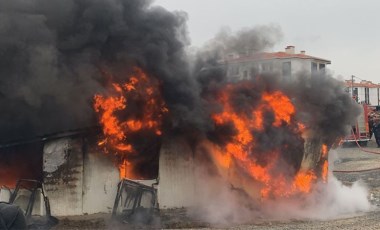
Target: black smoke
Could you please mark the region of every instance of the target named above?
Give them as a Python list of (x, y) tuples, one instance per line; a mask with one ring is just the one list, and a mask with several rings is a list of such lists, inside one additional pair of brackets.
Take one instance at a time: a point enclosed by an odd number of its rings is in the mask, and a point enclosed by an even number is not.
[[(165, 123), (165, 131), (174, 130), (178, 133), (196, 136), (200, 133), (207, 135), (216, 142), (226, 141), (233, 131), (233, 127), (216, 127), (210, 118), (210, 114), (220, 111), (221, 107), (215, 99), (216, 95), (230, 82), (224, 60), (228, 54), (251, 55), (272, 47), (282, 36), (281, 30), (275, 26), (263, 26), (240, 30), (236, 33), (225, 30), (220, 33), (193, 57), (187, 57), (186, 50), (189, 44), (186, 25), (187, 15), (183, 12), (169, 12), (147, 0), (29, 0), (0, 0), (0, 108), (0, 138), (1, 142), (32, 137), (49, 133), (97, 125), (97, 121), (92, 106), (94, 94), (107, 94), (107, 82), (111, 79), (117, 82), (124, 82), (129, 71), (137, 66), (159, 81), (163, 98), (170, 112), (169, 122)], [(237, 111), (244, 111), (247, 107), (254, 106), (263, 91), (283, 90), (291, 97), (300, 112), (299, 119), (309, 125), (328, 141), (344, 134), (348, 125), (353, 122), (358, 112), (348, 95), (343, 90), (343, 86), (327, 74), (309, 77), (302, 73), (294, 73), (295, 80), (291, 83), (280, 80), (276, 73), (269, 73), (265, 75), (254, 73), (245, 80), (253, 87), (242, 87), (233, 94), (232, 103)], [(279, 130), (269, 131), (260, 136), (267, 147), (274, 147), (278, 143), (288, 142), (287, 136)], [(269, 110), (265, 122), (270, 123), (274, 116)]]
[[(231, 70), (234, 64), (228, 60), (239, 58), (246, 58), (259, 55), (272, 47), (281, 36), (281, 31), (276, 27), (257, 27), (250, 29), (245, 29), (234, 34), (221, 32), (199, 52), (194, 72), (201, 89), (201, 97), (207, 101), (207, 107), (210, 114), (221, 112), (224, 108), (217, 99), (219, 94), (227, 90), (227, 85), (233, 86), (234, 90), (230, 92), (228, 100), (236, 113), (249, 117), (251, 112), (257, 109), (262, 96), (264, 92), (272, 93), (279, 90), (289, 96), (297, 111), (293, 124), (301, 123), (305, 125), (308, 133), (306, 138), (314, 139), (331, 146), (338, 138), (343, 137), (348, 133), (351, 124), (354, 124), (356, 119), (360, 112), (359, 106), (355, 103), (345, 91), (344, 83), (333, 78), (329, 71), (313, 74), (307, 71), (293, 72), (290, 80), (281, 77), (281, 68), (263, 72), (257, 71), (258, 66), (247, 68), (248, 63), (243, 63), (239, 66), (249, 70), (246, 79), (234, 78), (231, 74)], [(297, 131), (298, 127), (284, 124), (278, 127), (273, 127), (274, 117), (273, 111), (267, 110), (264, 115), (264, 130), (250, 130), (255, 139), (256, 146), (247, 152), (261, 165), (267, 165), (270, 160), (270, 153), (277, 150), (281, 150), (281, 157), (286, 166), (278, 164), (279, 172), (291, 175), (299, 170), (304, 154), (304, 140)], [(212, 124), (206, 132), (207, 138), (223, 148), (237, 132), (236, 127), (231, 123), (220, 125)]]
[(202, 59), (207, 58), (211, 60), (214, 58), (220, 59), (230, 54), (237, 54), (245, 56), (254, 54), (265, 50), (273, 47), (278, 41), (282, 39), (283, 35), (280, 27), (276, 25), (267, 25), (263, 26), (257, 26), (250, 28), (245, 28), (238, 31), (234, 32), (228, 27), (223, 28), (216, 34), (214, 38), (207, 42), (206, 44), (200, 52), (202, 57)]
[(350, 131), (351, 125), (356, 124), (356, 119), (359, 115), (361, 111), (360, 107), (349, 95), (345, 90), (343, 82), (336, 80), (328, 73), (317, 73), (310, 76), (306, 73), (300, 72), (295, 77), (294, 81), (285, 83), (284, 87), (288, 94), (294, 98), (294, 103), (297, 107), (299, 111), (298, 115), (298, 119), (307, 125), (313, 132), (312, 136), (321, 138), (322, 142), (331, 145), (335, 141), (337, 137), (343, 137)]
[(163, 95), (173, 115), (173, 124), (179, 126), (192, 117), (193, 111), (197, 110), (197, 89), (194, 85), (195, 81), (190, 78), (190, 72), (185, 56), (184, 49), (188, 43), (186, 27), (187, 15), (182, 12), (169, 12), (161, 7), (153, 6), (149, 0), (69, 0), (65, 1), (55, 0), (0, 0), (0, 109), (0, 142), (18, 139), (23, 139), (55, 132), (92, 126), (98, 124), (91, 105), (95, 93), (106, 93), (107, 78), (103, 72), (111, 73), (114, 82), (125, 82), (125, 73), (135, 65), (143, 69), (151, 76), (155, 76), (161, 82)]

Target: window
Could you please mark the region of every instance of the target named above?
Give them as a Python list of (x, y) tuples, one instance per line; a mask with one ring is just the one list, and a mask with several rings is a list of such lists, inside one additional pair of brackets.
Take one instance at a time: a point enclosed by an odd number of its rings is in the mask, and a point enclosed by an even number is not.
[(246, 79), (248, 78), (248, 72), (246, 69), (243, 73), (243, 78)]
[(262, 71), (264, 72), (268, 72), (273, 70), (273, 64), (270, 62), (266, 62), (268, 63), (263, 63), (261, 66)]
[(255, 80), (256, 80), (256, 78), (258, 74), (258, 72), (256, 68), (255, 67), (251, 67), (250, 70), (250, 79)]
[(319, 70), (321, 73), (325, 73), (325, 64), (319, 64)]
[(360, 101), (359, 100), (358, 95), (358, 88), (353, 88), (353, 94), (352, 95), (356, 102)]
[(290, 79), (291, 75), (291, 62), (283, 62), (282, 65), (282, 74), (284, 78), (289, 79)]
[(318, 66), (317, 63), (312, 62), (311, 65), (311, 72), (312, 74), (316, 74), (318, 70)]
[(368, 104), (369, 104), (369, 88), (364, 88), (365, 92), (365, 103)]
[(239, 75), (239, 67), (234, 65), (233, 65), (231, 66), (230, 66), (229, 70), (229, 74), (230, 76), (234, 76)]

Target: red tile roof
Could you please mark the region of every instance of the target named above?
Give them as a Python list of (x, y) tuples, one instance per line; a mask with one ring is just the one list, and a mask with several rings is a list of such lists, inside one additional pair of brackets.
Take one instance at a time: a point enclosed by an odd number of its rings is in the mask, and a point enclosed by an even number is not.
[(226, 62), (241, 62), (253, 60), (261, 60), (280, 59), (292, 58), (307, 59), (313, 59), (322, 61), (328, 63), (326, 64), (331, 64), (330, 60), (320, 58), (300, 53), (298, 54), (291, 54), (284, 52), (276, 52), (272, 53), (264, 52), (263, 53), (259, 53), (251, 55), (243, 56), (241, 56), (237, 58), (227, 58)]
[(369, 81), (359, 82), (353, 82), (353, 84), (351, 80), (346, 80), (344, 84), (345, 84), (346, 87), (357, 87), (374, 88), (380, 88), (380, 84), (375, 84)]

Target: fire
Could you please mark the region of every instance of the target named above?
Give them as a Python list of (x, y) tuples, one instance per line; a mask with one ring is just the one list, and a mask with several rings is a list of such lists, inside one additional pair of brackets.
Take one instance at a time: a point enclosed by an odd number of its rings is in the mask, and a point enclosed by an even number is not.
[(327, 156), (328, 152), (328, 148), (326, 144), (323, 144), (322, 147), (322, 158), (325, 158)]
[(326, 144), (323, 144), (322, 146), (322, 150), (321, 161), (323, 162), (321, 176), (322, 176), (322, 180), (323, 182), (327, 182), (328, 168), (328, 157), (327, 159), (328, 152), (328, 148)]
[[(273, 114), (273, 119), (270, 126), (277, 128), (283, 127), (288, 128), (293, 135), (301, 136), (305, 126), (301, 123), (296, 121), (295, 117), (296, 109), (289, 97), (280, 91), (266, 91), (262, 93), (260, 100), (250, 109), (245, 108), (245, 111), (236, 111), (233, 106), (231, 98), (234, 91), (240, 85), (230, 84), (218, 96), (217, 101), (222, 105), (223, 111), (213, 114), (212, 118), (217, 126), (232, 124), (235, 130), (229, 141), (221, 145), (221, 150), (213, 151), (213, 157), (218, 167), (222, 170), (233, 170), (237, 168), (243, 169), (246, 174), (254, 181), (258, 182), (261, 186), (260, 192), (260, 196), (264, 198), (271, 197), (286, 197), (302, 193), (309, 193), (313, 184), (317, 178), (313, 171), (294, 171), (291, 176), (282, 174), (280, 167), (290, 167), (285, 165), (281, 155), (284, 148), (288, 148), (286, 143), (279, 147), (268, 152), (259, 152), (255, 148), (261, 145), (257, 140), (256, 133), (264, 132), (268, 124), (264, 123), (265, 115), (269, 113)], [(289, 168), (290, 173), (293, 170)]]
[(94, 96), (94, 108), (99, 117), (99, 121), (103, 130), (104, 138), (98, 142), (98, 145), (104, 147), (105, 152), (111, 152), (118, 156), (120, 173), (121, 178), (131, 177), (135, 177), (133, 170), (133, 163), (128, 159), (139, 153), (136, 149), (136, 143), (141, 139), (138, 135), (143, 133), (148, 136), (158, 136), (162, 135), (162, 125), (163, 117), (168, 111), (159, 91), (159, 82), (153, 78), (149, 78), (141, 69), (135, 68), (132, 75), (126, 76), (126, 81), (122, 83), (111, 83), (111, 93), (106, 95), (98, 94)]
[(288, 124), (290, 123), (291, 118), (295, 113), (295, 109), (289, 98), (279, 91), (276, 91), (272, 93), (265, 92), (262, 98), (262, 100), (268, 104), (273, 111), (275, 116), (275, 119), (274, 126), (278, 127), (279, 126), (284, 122)]
[(325, 160), (322, 167), (322, 178), (323, 182), (327, 182), (328, 168), (328, 162), (329, 161)]
[(134, 170), (133, 172), (133, 167), (132, 163), (125, 159), (124, 159), (120, 165), (119, 166), (120, 178), (135, 178), (139, 175), (135, 175)]
[(311, 186), (310, 186), (312, 183), (316, 178), (316, 177), (313, 172), (309, 171), (310, 172), (301, 172), (301, 171), (295, 176), (293, 184), (295, 192), (296, 191), (300, 191), (306, 193), (310, 192), (311, 188)]
[[(121, 123), (116, 116), (114, 112), (122, 110), (126, 108), (126, 100), (124, 96), (110, 97), (106, 98), (101, 95), (95, 95), (94, 99), (95, 101), (94, 108), (95, 106), (95, 111), (99, 113), (103, 112), (100, 117), (100, 121), (103, 126), (103, 131), (106, 137), (104, 140), (99, 141), (98, 145), (110, 144), (114, 148), (120, 151), (126, 151), (131, 152), (133, 147), (129, 144), (124, 144), (123, 142), (126, 137), (126, 134), (122, 127)], [(121, 89), (119, 85), (113, 84), (114, 88), (118, 93), (120, 88)]]

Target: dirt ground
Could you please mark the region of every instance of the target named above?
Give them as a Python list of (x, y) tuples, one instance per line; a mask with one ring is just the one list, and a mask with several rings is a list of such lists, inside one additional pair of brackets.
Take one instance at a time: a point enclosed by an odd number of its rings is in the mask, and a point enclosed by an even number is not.
[[(339, 158), (333, 159), (334, 170), (345, 171), (365, 170), (361, 172), (355, 172), (345, 173), (339, 172), (333, 173), (337, 178), (345, 184), (349, 185), (360, 179), (366, 184), (370, 192), (369, 197), (370, 202), (376, 207), (380, 207), (380, 170), (374, 170), (364, 171), (380, 167), (380, 148), (376, 148), (373, 140), (371, 140), (365, 149), (379, 152), (379, 154), (372, 154), (361, 151), (361, 149), (355, 146), (351, 147), (339, 148), (335, 150)], [(109, 214), (99, 214), (60, 218), (60, 223), (52, 229), (54, 230), (71, 229), (85, 230), (86, 229), (145, 229), (150, 228), (163, 229), (221, 229), (219, 228), (213, 228), (204, 223), (196, 223), (188, 220), (184, 210), (177, 210), (169, 212), (161, 212), (161, 220), (152, 226), (122, 224), (113, 220), (112, 222)], [(380, 208), (375, 208), (374, 211), (366, 213), (358, 213), (354, 215), (342, 217), (338, 219), (323, 221), (300, 220), (280, 221), (263, 221), (253, 224), (230, 227), (229, 229), (263, 229), (267, 230), (286, 229), (380, 229)]]

